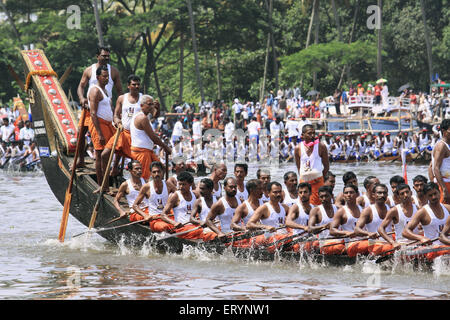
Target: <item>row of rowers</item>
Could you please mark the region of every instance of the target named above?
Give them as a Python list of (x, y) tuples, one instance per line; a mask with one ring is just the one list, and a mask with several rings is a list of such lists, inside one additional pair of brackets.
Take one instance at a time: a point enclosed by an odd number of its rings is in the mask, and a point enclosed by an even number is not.
[[(440, 245), (450, 245), (449, 232), (450, 228), (449, 205), (441, 205), (439, 187), (422, 176), (414, 177), (414, 188), (417, 194), (414, 198), (411, 189), (400, 176), (395, 176), (390, 182), (394, 197), (388, 197), (388, 188), (372, 175), (364, 180), (365, 193), (360, 194), (357, 185), (357, 177), (351, 172), (344, 174), (345, 188), (334, 200), (333, 191), (336, 177), (331, 173), (326, 176), (325, 185), (318, 190), (321, 205), (315, 206), (310, 203), (311, 187), (308, 183), (298, 183), (296, 172), (287, 172), (284, 176), (284, 186), (272, 180), (269, 173), (263, 169), (257, 170), (257, 177), (244, 182), (248, 168), (246, 164), (235, 164), (233, 177), (226, 177), (228, 168), (223, 164), (215, 165), (210, 177), (201, 179), (195, 187), (193, 176), (185, 170), (167, 180), (163, 181), (163, 165), (155, 161), (151, 165), (151, 179), (147, 182), (141, 178), (142, 167), (138, 161), (131, 161), (128, 166), (131, 178), (121, 185), (115, 199), (115, 205), (123, 217), (128, 214), (119, 206), (119, 201), (124, 195), (129, 203), (131, 221), (141, 220), (149, 225), (154, 232), (180, 232), (182, 238), (207, 241), (217, 238), (226, 242), (237, 232), (262, 229), (270, 232), (271, 236), (262, 235), (231, 243), (235, 246), (266, 246), (271, 243), (283, 244), (283, 239), (292, 239), (293, 235), (307, 233), (330, 243), (320, 247), (319, 241), (313, 241), (316, 245), (310, 245), (309, 249), (317, 249), (326, 254), (347, 254), (351, 256), (367, 253), (377, 254), (399, 247), (410, 239), (425, 244), (435, 241)], [(369, 246), (367, 241), (351, 241), (351, 246), (346, 246), (344, 242), (328, 239), (332, 237), (377, 239), (381, 236), (385, 240)], [(294, 245), (290, 250), (300, 250), (304, 246)]]

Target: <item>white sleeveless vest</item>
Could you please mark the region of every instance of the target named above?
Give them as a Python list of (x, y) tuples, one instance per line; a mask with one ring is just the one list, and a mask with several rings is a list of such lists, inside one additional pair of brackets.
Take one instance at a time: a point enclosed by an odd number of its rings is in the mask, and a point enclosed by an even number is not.
[(130, 103), (128, 99), (130, 95), (131, 94), (127, 93), (124, 96), (122, 106), (122, 119), (121, 117), (122, 124), (124, 129), (129, 130), (130, 130), (130, 124), (131, 120), (133, 117), (133, 115), (141, 111), (141, 107), (140, 105), (141, 101), (142, 93), (139, 93), (139, 98), (137, 102), (135, 103)]

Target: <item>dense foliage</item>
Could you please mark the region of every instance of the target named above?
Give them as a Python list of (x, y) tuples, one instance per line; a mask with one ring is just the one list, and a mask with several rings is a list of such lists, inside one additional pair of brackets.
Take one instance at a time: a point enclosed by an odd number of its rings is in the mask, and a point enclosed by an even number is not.
[[(302, 83), (304, 93), (315, 86), (324, 95), (331, 95), (340, 82), (343, 87), (358, 83), (374, 83), (377, 77), (377, 30), (369, 29), (367, 8), (378, 1), (371, 0), (191, 0), (198, 53), (198, 68), (205, 100), (223, 99), (228, 102), (235, 98), (259, 100), (261, 87), (265, 78), (265, 91), (293, 86)], [(135, 73), (142, 78), (145, 91), (159, 98), (167, 109), (178, 100), (197, 103), (201, 100), (200, 86), (197, 80), (187, 0), (97, 0), (104, 42), (112, 48), (112, 63), (119, 68), (123, 84), (128, 74)], [(0, 39), (0, 67), (4, 75), (0, 80), (0, 99), (5, 103), (21, 91), (7, 70), (9, 64), (25, 79), (18, 50), (31, 45), (44, 50), (55, 71), (61, 76), (70, 64), (74, 68), (62, 87), (76, 98), (76, 89), (84, 67), (95, 62), (95, 51), (99, 39), (91, 0), (76, 1), (80, 11), (80, 28), (69, 27), (68, 19), (74, 16), (66, 9), (75, 3), (71, 0), (9, 0), (1, 2)], [(391, 91), (408, 82), (417, 90), (429, 91), (430, 76), (423, 16), (423, 8), (431, 46), (432, 74), (438, 73), (443, 80), (450, 80), (449, 55), (450, 39), (450, 0), (391, 0), (382, 2), (382, 77), (388, 79)], [(318, 24), (309, 26), (315, 1), (319, 2), (316, 14)], [(342, 70), (345, 66), (346, 70), (341, 83)], [(313, 73), (317, 74), (317, 81), (313, 83)]]

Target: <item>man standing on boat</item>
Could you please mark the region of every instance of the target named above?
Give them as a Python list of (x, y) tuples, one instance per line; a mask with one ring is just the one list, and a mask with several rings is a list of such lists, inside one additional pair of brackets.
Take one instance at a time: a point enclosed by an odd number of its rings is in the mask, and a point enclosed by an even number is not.
[[(118, 69), (109, 64), (110, 58), (110, 49), (105, 47), (101, 47), (97, 49), (97, 63), (90, 66), (85, 69), (77, 89), (77, 92), (81, 107), (86, 109), (88, 106), (88, 97), (84, 98), (84, 92), (87, 85), (89, 90), (92, 85), (97, 84), (96, 70), (101, 66), (106, 66), (108, 71), (108, 82), (105, 88), (108, 96), (112, 99), (112, 89), (115, 88), (117, 96), (122, 95), (122, 86)], [(79, 141), (82, 154), (79, 158), (79, 161), (77, 167), (84, 167), (84, 150), (85, 142), (84, 137), (88, 129), (91, 119), (89, 109), (86, 110), (86, 115), (82, 130), (78, 136), (83, 138)]]
[(329, 160), (327, 148), (323, 143), (315, 139), (315, 132), (314, 127), (310, 124), (305, 124), (302, 129), (302, 133), (303, 141), (297, 145), (294, 151), (295, 161), (299, 174), (300, 182), (307, 182), (312, 186), (311, 204), (316, 205), (320, 205), (320, 200), (318, 196), (318, 190), (324, 183), (323, 176), (329, 171)]
[(159, 104), (154, 102), (153, 97), (144, 94), (141, 98), (141, 112), (135, 113), (130, 123), (131, 147), (131, 155), (133, 159), (139, 160), (142, 165), (143, 169), (142, 177), (147, 181), (150, 176), (150, 164), (154, 161), (160, 161), (159, 157), (153, 152), (153, 146), (156, 144), (162, 147), (166, 154), (171, 154), (171, 148), (164, 143), (153, 130), (150, 124), (148, 117), (149, 114), (155, 115), (158, 111)]
[(441, 202), (446, 204), (450, 204), (450, 149), (449, 145), (450, 141), (450, 119), (444, 119), (440, 125), (440, 129), (442, 133), (442, 139), (436, 143), (435, 148), (433, 149), (431, 162), (432, 168), (432, 172), (439, 186), (441, 194)]
[[(111, 175), (114, 176), (118, 174), (118, 166), (121, 156), (129, 158), (132, 158), (131, 153), (131, 146), (130, 123), (134, 114), (140, 112), (141, 109), (140, 104), (140, 100), (142, 95), (139, 91), (140, 87), (140, 78), (135, 75), (130, 75), (127, 82), (129, 92), (119, 96), (116, 102), (116, 105), (113, 117), (114, 124), (118, 127), (120, 125), (124, 126), (117, 141), (115, 150), (116, 154), (115, 161)], [(102, 166), (106, 166), (115, 140), (114, 136), (110, 138), (102, 152)]]
[[(88, 102), (91, 119), (89, 123), (89, 130), (94, 148), (96, 157), (95, 162), (95, 167), (97, 179), (97, 183), (101, 185), (103, 180), (103, 176), (106, 170), (101, 159), (101, 154), (110, 138), (114, 135), (115, 129), (112, 124), (113, 118), (113, 114), (111, 104), (111, 98), (106, 91), (106, 86), (109, 81), (109, 75), (108, 68), (103, 65), (96, 69), (96, 72), (98, 84), (93, 84), (88, 91)], [(109, 187), (108, 185), (104, 191), (102, 192), (109, 192)], [(95, 192), (99, 192), (100, 188), (95, 191)]]

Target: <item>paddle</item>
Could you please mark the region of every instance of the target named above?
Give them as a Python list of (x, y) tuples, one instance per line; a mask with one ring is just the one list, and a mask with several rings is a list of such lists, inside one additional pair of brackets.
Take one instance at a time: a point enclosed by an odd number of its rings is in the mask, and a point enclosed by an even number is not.
[[(281, 250), (286, 250), (290, 248), (295, 244), (306, 241), (313, 240), (320, 240), (315, 238), (310, 238), (306, 236), (300, 237), (302, 235), (308, 231), (305, 231), (301, 233), (296, 235), (298, 238), (288, 243), (284, 244), (281, 246)], [(320, 230), (315, 230), (317, 231), (313, 232), (313, 235), (316, 235), (322, 232), (323, 231), (329, 229), (327, 228), (323, 228)], [(307, 232), (310, 234), (311, 234), (311, 232)]]
[(8, 163), (11, 158), (12, 157), (7, 157), (4, 163), (5, 164), (0, 165), (0, 169), (3, 169), (7, 163)]
[(129, 216), (130, 212), (128, 210), (125, 215), (117, 217), (112, 219), (103, 225), (107, 225), (114, 222), (122, 219)]
[(225, 243), (234, 242), (241, 240), (243, 240), (257, 236), (268, 233), (276, 232), (276, 231), (287, 227), (285, 226), (276, 227), (274, 231), (264, 230), (250, 230), (243, 233), (235, 237), (236, 236), (231, 235), (230, 241), (225, 242)]
[(282, 239), (277, 240), (271, 243), (263, 245), (262, 247), (265, 248), (271, 247), (272, 246), (280, 244), (278, 243), (283, 243), (292, 239), (299, 237), (304, 234), (308, 232), (307, 231), (303, 231), (303, 232), (286, 237)]
[[(176, 237), (180, 235), (186, 234), (193, 231), (197, 230), (202, 227), (201, 226), (197, 226), (197, 227), (191, 229), (176, 233), (171, 234), (165, 237), (156, 240), (159, 241), (157, 242), (161, 241), (174, 237)], [(184, 223), (183, 225), (185, 225)]]
[(82, 144), (79, 142), (85, 137), (81, 137), (82, 127), (84, 125), (84, 121), (86, 116), (86, 109), (83, 107), (80, 122), (78, 129), (78, 136), (75, 153), (74, 158), (72, 165), (71, 171), (71, 175), (68, 186), (66, 191), (62, 217), (58, 239), (60, 242), (64, 242), (68, 219), (72, 196), (72, 192), (73, 182), (75, 175), (76, 170), (76, 165), (80, 152), (80, 148)]
[(146, 222), (142, 220), (138, 220), (129, 223), (118, 226), (111, 227), (105, 228), (94, 229), (90, 229), (87, 231), (77, 234), (72, 237), (73, 238), (80, 236), (87, 233), (96, 233), (111, 230), (120, 228), (128, 226), (139, 223)]
[(165, 155), (165, 180), (167, 181), (169, 178), (169, 156), (167, 152)]
[[(370, 237), (366, 237), (364, 238), (356, 239), (347, 241), (346, 243), (350, 243), (359, 241), (363, 241), (368, 240), (373, 238)], [(323, 248), (336, 245), (336, 243), (332, 243), (334, 244), (330, 244), (322, 246), (321, 248)], [(338, 239), (344, 239), (349, 237), (342, 237), (340, 238), (335, 238)], [(394, 232), (389, 232), (388, 235), (390, 234), (394, 234)], [(379, 238), (381, 236), (379, 235), (375, 238)], [(331, 239), (326, 239), (329, 240)]]
[(114, 152), (122, 127), (120, 124), (118, 128), (117, 128), (114, 141), (108, 161), (105, 173), (104, 174), (102, 183), (100, 188), (99, 195), (95, 204), (94, 208), (92, 212), (91, 219), (89, 225), (89, 229), (91, 229), (94, 225), (97, 216), (99, 204), (104, 192), (104, 188), (107, 182), (109, 182), (109, 171), (110, 173), (112, 159), (115, 152)]
[[(383, 256), (376, 259), (375, 263), (377, 263), (377, 264), (388, 260), (393, 258), (394, 256), (394, 255), (389, 253), (396, 251), (398, 249), (392, 249), (385, 252), (384, 252)], [(407, 244), (404, 245), (407, 246), (417, 243), (421, 240), (415, 240)], [(430, 241), (433, 242), (434, 242), (438, 240), (440, 238), (435, 238)], [(414, 249), (418, 247), (417, 245), (416, 247), (410, 249)], [(418, 245), (420, 246), (424, 245), (422, 244)]]

